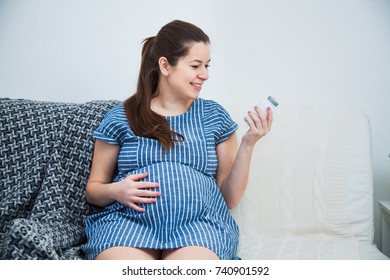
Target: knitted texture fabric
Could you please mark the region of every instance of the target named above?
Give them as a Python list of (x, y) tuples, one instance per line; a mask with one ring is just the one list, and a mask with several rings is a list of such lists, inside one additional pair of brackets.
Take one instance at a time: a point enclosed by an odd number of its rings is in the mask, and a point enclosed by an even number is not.
[(85, 199), (85, 189), (91, 166), (94, 142), (92, 134), (107, 111), (119, 102), (114, 100), (106, 101), (93, 101), (80, 104), (1, 98), (0, 104), (0, 259), (84, 259), (80, 246), (85, 241), (84, 226), (84, 218), (97, 209), (89, 205)]

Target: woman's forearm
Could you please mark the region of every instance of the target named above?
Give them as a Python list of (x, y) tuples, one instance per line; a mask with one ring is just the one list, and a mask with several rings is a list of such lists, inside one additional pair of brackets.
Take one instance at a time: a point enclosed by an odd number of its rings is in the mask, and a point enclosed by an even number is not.
[[(256, 143), (271, 130), (273, 119), (273, 115), (271, 109), (267, 107), (267, 117), (264, 116), (259, 107), (255, 106), (255, 111), (249, 111), (248, 116), (244, 118), (250, 129), (245, 133), (243, 137), (237, 153), (231, 166), (230, 172), (225, 176), (220, 185), (220, 188), (229, 209), (237, 206), (241, 199), (247, 184), (249, 175), (251, 158)], [(225, 148), (221, 150), (220, 154), (228, 152), (230, 150)]]
[(99, 182), (88, 182), (86, 192), (86, 198), (89, 203), (95, 205), (102, 207), (106, 206), (114, 202), (116, 200), (112, 198), (112, 188), (115, 186), (112, 186), (116, 183), (107, 184), (103, 184)]
[(237, 206), (246, 188), (248, 180), (250, 168), (250, 164), (253, 151), (254, 147), (242, 142), (239, 147), (238, 151), (232, 166), (230, 173), (223, 181), (220, 188), (229, 209), (233, 208)]

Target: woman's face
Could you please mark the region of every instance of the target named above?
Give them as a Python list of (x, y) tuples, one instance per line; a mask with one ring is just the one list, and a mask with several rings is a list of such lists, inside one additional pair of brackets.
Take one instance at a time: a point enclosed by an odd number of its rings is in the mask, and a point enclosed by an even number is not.
[(210, 61), (210, 44), (206, 44), (202, 42), (197, 42), (191, 46), (187, 55), (179, 59), (179, 60), (176, 66), (170, 66), (167, 79), (170, 90), (170, 92), (180, 98), (189, 99), (197, 99), (205, 81), (209, 78), (208, 69)]

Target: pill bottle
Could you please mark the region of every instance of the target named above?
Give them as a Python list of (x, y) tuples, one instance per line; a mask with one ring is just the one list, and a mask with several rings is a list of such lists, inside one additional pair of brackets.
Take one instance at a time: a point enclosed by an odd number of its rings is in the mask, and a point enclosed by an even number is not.
[(270, 107), (272, 111), (279, 105), (279, 103), (274, 97), (270, 96), (268, 96), (268, 97), (259, 103), (258, 105), (261, 110), (265, 116), (266, 118), (267, 116), (267, 108)]

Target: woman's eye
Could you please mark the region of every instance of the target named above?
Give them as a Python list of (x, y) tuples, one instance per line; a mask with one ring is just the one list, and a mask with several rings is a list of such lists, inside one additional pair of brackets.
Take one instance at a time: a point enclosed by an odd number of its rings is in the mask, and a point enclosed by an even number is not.
[[(199, 68), (201, 66), (197, 65), (192, 65), (191, 67), (195, 69)], [(205, 68), (209, 68), (211, 66), (207, 64), (207, 65), (204, 66)]]

